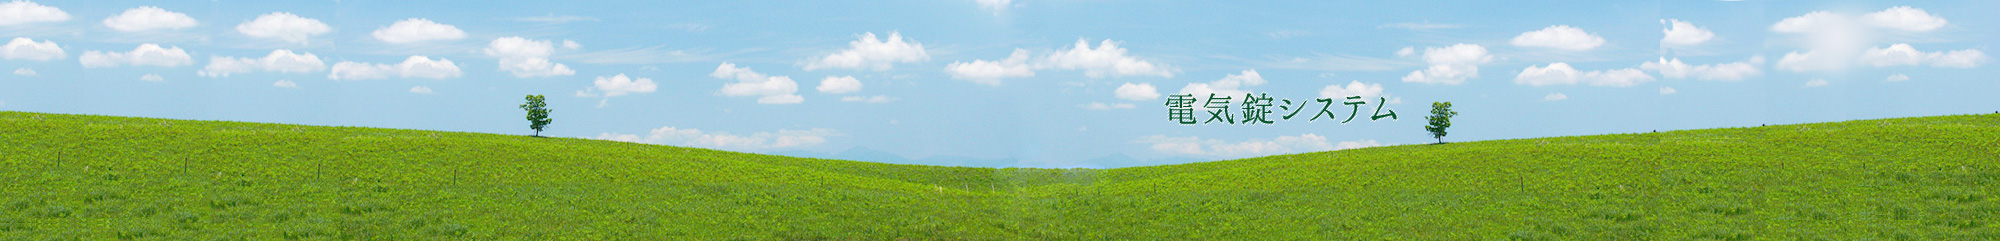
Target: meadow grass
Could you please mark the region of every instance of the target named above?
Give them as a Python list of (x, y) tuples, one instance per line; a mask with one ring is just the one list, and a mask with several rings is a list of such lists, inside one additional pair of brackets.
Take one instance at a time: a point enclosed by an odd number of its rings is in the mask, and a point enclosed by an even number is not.
[(1354, 239), (1559, 240), (2000, 240), (2000, 119), (2000, 115), (1961, 115), (1737, 128), (1393, 146), (1173, 165), (1109, 169), (978, 168), (901, 165), (788, 157), (596, 140), (450, 132), (8, 112), (0, 116), (0, 221), (0, 240), (843, 240), (1342, 240)]

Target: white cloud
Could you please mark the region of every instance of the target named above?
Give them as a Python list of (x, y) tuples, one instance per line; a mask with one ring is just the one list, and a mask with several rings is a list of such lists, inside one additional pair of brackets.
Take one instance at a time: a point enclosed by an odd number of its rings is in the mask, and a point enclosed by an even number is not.
[(1567, 64), (1562, 62), (1550, 63), (1545, 67), (1532, 66), (1527, 67), (1518, 74), (1515, 80), (1516, 84), (1535, 86), (1558, 85), (1572, 85), (1581, 83), (1593, 86), (1628, 87), (1647, 82), (1654, 81), (1653, 77), (1638, 69), (1631, 68), (1595, 71), (1579, 71)]
[[(1948, 24), (1947, 20), (1920, 9), (1906, 6), (1899, 6), (1858, 16), (1824, 11), (1818, 11), (1782, 20), (1771, 27), (1773, 32), (1798, 34), (1793, 40), (1800, 43), (1804, 50), (1791, 52), (1779, 59), (1775, 68), (1796, 72), (1819, 71), (1839, 71), (1856, 64), (1864, 64), (1876, 66), (1915, 65), (1932, 60), (1932, 55), (1907, 47), (1873, 48), (1874, 45), (1898, 38), (1910, 38), (1911, 34), (1937, 30)], [(1984, 57), (1983, 53), (1971, 49), (1938, 53), (1932, 66), (1969, 68), (1977, 65)]]
[(1669, 95), (1678, 93), (1679, 92), (1675, 89), (1668, 87), (1661, 87), (1658, 92), (1662, 95)]
[(1002, 78), (1033, 77), (1036, 70), (1049, 69), (1082, 70), (1087, 77), (1094, 78), (1136, 76), (1154, 76), (1172, 78), (1176, 71), (1168, 66), (1156, 64), (1127, 55), (1128, 50), (1118, 46), (1116, 41), (1103, 40), (1097, 48), (1090, 47), (1088, 40), (1080, 39), (1074, 46), (1045, 55), (1031, 63), (1028, 50), (1016, 49), (1007, 59), (999, 61), (975, 60), (971, 62), (955, 62), (947, 66), (945, 71), (957, 79), (970, 80), (976, 83), (995, 86), (999, 85)]
[(566, 39), (564, 40), (563, 40), (561, 44), (564, 49), (569, 49), (573, 50), (582, 48), (581, 44), (573, 40)]
[(140, 77), (140, 80), (150, 82), (165, 82), (164, 78), (163, 77), (156, 74), (147, 74)]
[(898, 99), (896, 98), (883, 95), (875, 95), (873, 96), (850, 96), (842, 97), (840, 101), (847, 102), (853, 102), (876, 103), (884, 103), (891, 102)]
[(1831, 71), (1840, 70), (1846, 68), (1849, 57), (1844, 53), (1832, 53), (1821, 51), (1809, 51), (1803, 52), (1793, 51), (1780, 58), (1775, 65), (1775, 68), (1795, 72), (1820, 71)]
[(35, 70), (23, 67), (24, 68), (18, 68), (12, 72), (13, 74), (21, 76), (35, 76), (39, 74)]
[(1161, 95), (1155, 87), (1149, 83), (1143, 83), (1135, 84), (1127, 82), (1121, 85), (1114, 90), (1114, 96), (1119, 99), (1134, 100), (1141, 101), (1158, 99)]
[(1906, 75), (1902, 74), (1894, 74), (1887, 77), (1885, 81), (1892, 82), (1897, 82), (1906, 81), (1910, 80), (1910, 77)]
[(1193, 136), (1181, 137), (1170, 137), (1162, 135), (1143, 136), (1136, 139), (1134, 143), (1147, 144), (1151, 150), (1167, 154), (1235, 158), (1295, 153), (1351, 149), (1382, 146), (1380, 142), (1373, 140), (1366, 140), (1331, 142), (1324, 137), (1314, 134), (1304, 134), (1296, 136), (1280, 136), (1269, 139), (1252, 139), (1236, 142), (1232, 142), (1214, 139), (1206, 139)]
[(114, 52), (88, 51), (78, 57), (81, 65), (87, 68), (104, 67), (115, 67), (123, 65), (131, 65), (135, 66), (144, 65), (173, 67), (192, 64), (192, 58), (182, 49), (177, 47), (163, 48), (155, 44), (148, 43), (140, 45), (130, 52)]
[(1948, 22), (1944, 18), (1929, 14), (1927, 11), (1907, 6), (1897, 6), (1877, 12), (1867, 14), (1863, 16), (1869, 23), (1879, 27), (1909, 31), (1931, 31), (1945, 26)]
[(1843, 23), (1847, 21), (1844, 16), (1826, 11), (1814, 11), (1803, 15), (1784, 19), (1772, 26), (1771, 30), (1778, 32), (1793, 33), (1802, 33), (1812, 31), (1816, 29), (1835, 27), (1835, 25), (1844, 25)]
[(67, 21), (71, 16), (58, 8), (38, 4), (33, 2), (17, 0), (5, 3), (0, 3), (0, 26), (25, 24), (29, 23), (48, 22), (56, 22)]
[(425, 86), (416, 86), (412, 88), (408, 90), (408, 91), (412, 93), (423, 94), (432, 94), (434, 93), (431, 88), (429, 88)]
[(280, 39), (287, 42), (304, 44), (313, 36), (331, 32), (332, 28), (318, 20), (314, 19), (301, 17), (287, 12), (273, 12), (235, 26), (238, 32), (251, 37)]
[(321, 71), (326, 69), (326, 65), (315, 55), (311, 53), (298, 53), (281, 49), (273, 51), (265, 57), (253, 59), (249, 58), (214, 56), (206, 67), (202, 70), (198, 71), (198, 75), (208, 77), (227, 77), (234, 73), (244, 73), (256, 71), (263, 71), (287, 73), (304, 73)]
[(1036, 73), (1027, 62), (1029, 58), (1029, 52), (1024, 49), (1017, 49), (1006, 59), (998, 61), (975, 60), (971, 62), (955, 62), (947, 66), (945, 71), (955, 79), (970, 80), (980, 84), (996, 86), (1001, 83), (1000, 79), (1005, 78), (1034, 77)]
[(1465, 80), (1478, 77), (1478, 65), (1490, 62), (1493, 58), (1483, 46), (1463, 43), (1441, 48), (1426, 47), (1423, 58), (1429, 67), (1423, 70), (1414, 71), (1401, 79), (1405, 82), (1432, 84), (1455, 85), (1463, 84)]
[(1576, 51), (1592, 49), (1602, 45), (1605, 41), (1603, 38), (1580, 29), (1566, 25), (1556, 25), (1539, 30), (1522, 33), (1511, 40), (1510, 43), (1516, 46), (1550, 48)]
[(811, 147), (826, 143), (828, 137), (844, 135), (836, 130), (821, 128), (813, 128), (805, 130), (796, 130), (782, 129), (775, 132), (760, 132), (748, 135), (736, 135), (723, 132), (707, 132), (696, 129), (687, 129), (671, 127), (663, 127), (652, 130), (643, 137), (635, 134), (601, 133), (596, 139), (641, 143), (687, 146), (733, 150), (761, 150)]
[(115, 30), (131, 32), (136, 31), (144, 31), (164, 29), (176, 30), (198, 26), (198, 21), (182, 13), (169, 11), (153, 6), (143, 6), (141, 7), (128, 9), (118, 15), (104, 19), (102, 23), (106, 26)]
[(1813, 79), (1808, 81), (1803, 85), (1806, 87), (1820, 87), (1824, 86), (1829, 85), (1829, 82), (1823, 79)]
[(333, 65), (327, 78), (335, 80), (351, 80), (380, 79), (392, 77), (411, 78), (423, 78), (440, 79), (461, 77), (463, 73), (453, 61), (441, 58), (433, 60), (421, 55), (412, 55), (402, 62), (394, 65), (344, 61)]
[(657, 86), (653, 80), (649, 78), (631, 78), (622, 73), (614, 76), (607, 77), (603, 76), (596, 77), (591, 88), (577, 92), (579, 96), (591, 97), (595, 96), (612, 97), (620, 96), (635, 93), (650, 93), (657, 90)]
[(844, 69), (872, 69), (878, 71), (890, 70), (894, 63), (909, 63), (929, 60), (929, 56), (921, 44), (913, 41), (906, 41), (898, 32), (891, 32), (886, 40), (877, 39), (875, 34), (869, 32), (859, 36), (859, 39), (849, 43), (850, 48), (825, 56), (817, 58), (804, 66), (805, 70), (837, 68)]
[(1107, 39), (1101, 42), (1099, 46), (1095, 48), (1090, 47), (1087, 40), (1079, 39), (1072, 48), (1060, 50), (1045, 57), (1037, 66), (1068, 70), (1083, 70), (1086, 76), (1093, 78), (1102, 78), (1108, 76), (1155, 76), (1171, 78), (1174, 74), (1170, 67), (1159, 65), (1132, 57), (1127, 56), (1128, 49), (1117, 46), (1117, 42)]
[(1383, 95), (1384, 89), (1381, 84), (1367, 84), (1357, 81), (1352, 81), (1344, 86), (1337, 84), (1325, 86), (1319, 93), (1319, 98), (1330, 98), (1338, 100), (1353, 96), (1360, 96), (1364, 99), (1374, 99)]
[(297, 89), (298, 85), (294, 82), (287, 80), (279, 80), (275, 82), (274, 81), (273, 86), (278, 88)]
[(1411, 47), (1406, 47), (1398, 50), (1394, 54), (1400, 57), (1409, 57), (1415, 55), (1415, 50), (1413, 46), (1409, 46)]
[(20, 37), (16, 37), (7, 43), (4, 47), (0, 47), (0, 55), (9, 60), (19, 59), (23, 60), (44, 61), (66, 58), (66, 52), (54, 42), (47, 40), (40, 42), (36, 42), (31, 39)]
[(1661, 40), (1662, 45), (1667, 45), (1671, 46), (1678, 45), (1691, 45), (1700, 44), (1711, 40), (1714, 36), (1713, 32), (1704, 28), (1697, 27), (1691, 23), (1675, 19), (1666, 19), (1661, 22), (1667, 24), (1669, 28), (1663, 29), (1664, 36)]
[(1230, 74), (1221, 79), (1206, 83), (1189, 83), (1176, 93), (1185, 94), (1192, 94), (1200, 98), (1207, 98), (1210, 94), (1214, 94), (1218, 96), (1242, 96), (1249, 93), (1244, 87), (1254, 86), (1263, 84), (1267, 82), (1256, 70), (1245, 70), (1238, 74)]
[(410, 18), (395, 22), (389, 26), (383, 27), (373, 31), (371, 35), (376, 39), (383, 42), (399, 44), (438, 40), (455, 40), (464, 38), (466, 33), (452, 25), (437, 23), (424, 18)]
[(1639, 68), (1660, 73), (1663, 78), (1675, 79), (1696, 78), (1702, 80), (1713, 80), (1734, 81), (1741, 80), (1760, 75), (1762, 71), (1757, 67), (1763, 62), (1762, 56), (1753, 56), (1750, 60), (1730, 63), (1701, 65), (1689, 65), (1676, 58), (1672, 59), (1662, 58), (1657, 62), (1643, 62)]
[(551, 62), (548, 57), (554, 52), (553, 44), (545, 40), (532, 40), (519, 37), (506, 37), (494, 39), (483, 51), (486, 55), (499, 59), (499, 69), (508, 72), (518, 78), (544, 77), (555, 76), (573, 75), (575, 72), (564, 64)]
[(852, 76), (828, 76), (820, 81), (820, 83), (816, 88), (819, 92), (826, 93), (848, 93), (860, 91), (863, 87), (862, 83)]
[(982, 9), (993, 11), (997, 14), (1000, 12), (1004, 12), (1011, 4), (1011, 0), (974, 0), (979, 6)]
[(1570, 99), (1567, 95), (1560, 93), (1553, 93), (1544, 97), (1544, 101), (1558, 101)]
[(719, 93), (726, 96), (763, 96), (758, 99), (759, 104), (795, 104), (803, 102), (802, 96), (795, 94), (798, 87), (796, 82), (786, 76), (769, 76), (755, 72), (746, 67), (738, 68), (735, 64), (724, 62), (709, 76), (721, 79), (734, 79), (739, 82), (725, 84)]
[(1907, 44), (1895, 44), (1885, 48), (1871, 48), (1863, 52), (1859, 61), (1878, 67), (1885, 66), (1914, 65), (1928, 64), (1934, 67), (1973, 68), (1987, 59), (1981, 50), (1972, 49), (1943, 52), (1926, 52), (1920, 51)]
[(1123, 109), (1128, 109), (1135, 108), (1136, 105), (1129, 103), (1111, 103), (1095, 102), (1091, 102), (1086, 104), (1080, 105), (1079, 107), (1090, 110), (1100, 110)]

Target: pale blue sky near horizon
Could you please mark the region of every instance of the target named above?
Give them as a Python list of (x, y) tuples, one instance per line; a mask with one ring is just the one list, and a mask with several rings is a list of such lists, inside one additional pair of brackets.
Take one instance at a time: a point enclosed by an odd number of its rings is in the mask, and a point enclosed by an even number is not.
[[(1621, 133), (1975, 113), (2000, 112), (2000, 76), (1989, 55), (2000, 25), (1996, 1), (1592, 1), (1586, 2), (1386, 1), (1040, 1), (1036, 0), (731, 2), (655, 1), (345, 1), (7, 1), (0, 4), (0, 34), (10, 41), (1, 52), (0, 110), (517, 134), (531, 133), (517, 106), (527, 94), (548, 95), (554, 121), (544, 135), (811, 156), (862, 150), (892, 154), (869, 161), (1001, 167), (1118, 167), (1166, 164), (1435, 141), (1421, 129), (1431, 101), (1451, 101), (1459, 112), (1446, 142)], [(1292, 119), (1269, 125), (1179, 125), (1167, 119), (1166, 95), (1182, 92), (1254, 92), (1297, 101), (1352, 94), (1386, 98), (1400, 118), (1345, 123)], [(932, 156), (980, 161), (942, 163)], [(148, 43), (161, 50), (135, 50)]]

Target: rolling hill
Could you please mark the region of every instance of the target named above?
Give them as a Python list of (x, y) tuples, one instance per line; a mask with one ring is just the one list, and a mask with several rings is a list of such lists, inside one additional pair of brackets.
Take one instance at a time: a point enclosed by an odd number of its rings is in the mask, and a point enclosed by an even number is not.
[(597, 140), (353, 127), (333, 127), (13, 112), (0, 112), (0, 203), (0, 240), (190, 239), (194, 240), (351, 239), (400, 240), (453, 239), (490, 240), (1287, 240), (1404, 239), (1557, 240), (1856, 240), (2000, 240), (2000, 119), (2000, 115), (1959, 115), (1737, 128), (1393, 146), (1174, 165), (1108, 169), (1045, 169), (920, 166), (787, 157)]

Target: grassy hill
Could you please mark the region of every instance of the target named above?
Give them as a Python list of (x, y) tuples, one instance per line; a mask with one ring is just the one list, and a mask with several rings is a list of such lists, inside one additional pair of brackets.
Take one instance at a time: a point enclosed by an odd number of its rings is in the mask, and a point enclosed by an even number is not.
[(1739, 128), (1395, 146), (1176, 165), (1110, 169), (1005, 169), (900, 165), (798, 158), (594, 140), (388, 129), (0, 112), (0, 225), (0, 240), (84, 240), (461, 239), (484, 240), (608, 239), (781, 240), (1203, 240), (1477, 239), (1482, 240), (1816, 240), (2000, 240), (2000, 119), (2000, 115), (1963, 115)]

